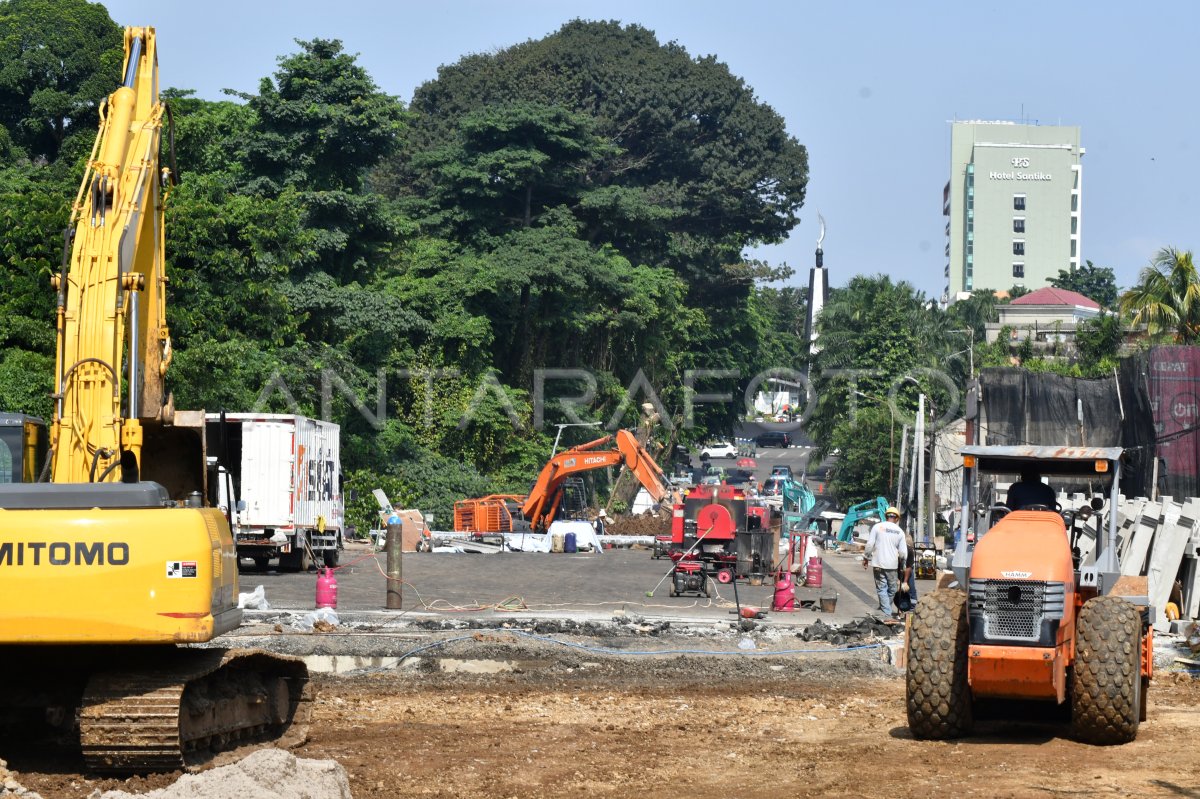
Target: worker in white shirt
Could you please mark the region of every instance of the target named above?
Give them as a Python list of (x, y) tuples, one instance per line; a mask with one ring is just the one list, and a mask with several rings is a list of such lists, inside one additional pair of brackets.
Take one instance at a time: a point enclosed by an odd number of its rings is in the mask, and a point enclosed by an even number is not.
[(893, 601), (899, 586), (898, 573), (899, 567), (906, 562), (908, 553), (904, 532), (898, 524), (900, 513), (895, 507), (888, 507), (885, 512), (885, 519), (872, 527), (869, 533), (863, 558), (863, 569), (872, 566), (881, 614), (887, 619), (899, 619), (902, 615), (893, 611)]

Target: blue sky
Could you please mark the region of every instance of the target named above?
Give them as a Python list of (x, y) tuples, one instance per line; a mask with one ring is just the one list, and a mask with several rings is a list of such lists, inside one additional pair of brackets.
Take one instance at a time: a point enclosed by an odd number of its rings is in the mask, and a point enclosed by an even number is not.
[(714, 54), (786, 120), (788, 131), (809, 148), (810, 183), (800, 222), (786, 242), (753, 254), (797, 268), (796, 283), (806, 282), (817, 232), (817, 211), (826, 218), (825, 263), (836, 286), (855, 274), (882, 272), (910, 282), (933, 297), (942, 294), (945, 238), (940, 194), (948, 176), (950, 119), (999, 119), (1080, 126), (1085, 149), (1082, 257), (1115, 269), (1119, 286), (1128, 286), (1161, 246), (1200, 249), (1200, 111), (1193, 83), (1200, 71), (1194, 39), (1200, 27), (1200, 3), (1089, 2), (924, 3), (661, 0), (590, 2), (444, 0), (440, 2), (291, 0), (114, 0), (104, 3), (116, 23), (157, 27), (163, 85), (195, 89), (205, 99), (222, 99), (221, 88), (254, 92), (261, 78), (274, 73), (277, 56), (296, 51), (295, 39), (340, 38), (384, 90), (408, 102), (415, 88), (467, 53), (492, 51), (551, 33), (572, 17), (638, 23), (656, 32), (660, 41), (677, 41), (694, 56)]

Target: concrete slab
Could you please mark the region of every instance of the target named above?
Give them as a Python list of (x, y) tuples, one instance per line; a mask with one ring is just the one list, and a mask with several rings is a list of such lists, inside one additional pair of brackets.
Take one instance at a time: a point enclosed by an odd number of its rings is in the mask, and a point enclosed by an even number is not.
[(1162, 632), (1170, 628), (1164, 609), (1173, 587), (1186, 546), (1192, 534), (1193, 522), (1185, 526), (1179, 523), (1182, 515), (1186, 513), (1190, 521), (1200, 517), (1200, 501), (1190, 498), (1184, 506), (1164, 499), (1162, 521), (1154, 540), (1147, 569), (1150, 602), (1155, 611), (1154, 629)]

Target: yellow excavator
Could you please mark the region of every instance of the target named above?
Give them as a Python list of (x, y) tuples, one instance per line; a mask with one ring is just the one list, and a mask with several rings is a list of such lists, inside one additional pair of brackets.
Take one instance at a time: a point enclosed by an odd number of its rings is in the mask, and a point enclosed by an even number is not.
[(133, 27), (125, 31), (124, 81), (101, 107), (100, 128), (72, 213), (64, 245), (63, 271), (51, 280), (57, 294), (57, 353), (48, 459), (38, 481), (0, 485), (0, 673), (4, 678), (0, 715), (3, 724), (47, 723), (62, 737), (77, 738), (88, 768), (98, 771), (141, 772), (181, 768), (214, 752), (257, 740), (303, 738), (310, 706), (304, 662), (263, 652), (197, 646), (239, 626), (236, 550), (226, 518), (209, 500), (203, 411), (176, 411), (163, 383), (172, 355), (165, 313), (164, 203), (176, 175), (159, 164), (165, 106), (159, 102), (155, 29)]

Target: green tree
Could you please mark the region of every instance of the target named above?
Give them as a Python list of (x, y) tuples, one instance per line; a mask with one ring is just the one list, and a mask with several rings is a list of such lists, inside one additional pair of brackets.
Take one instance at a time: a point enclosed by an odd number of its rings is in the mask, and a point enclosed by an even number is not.
[(1031, 289), (1022, 285), (1014, 285), (1007, 292), (1008, 296), (1007, 301), (1009, 302), (1031, 293)]
[(61, 194), (53, 193), (59, 186), (40, 181), (26, 183), (23, 191), (0, 192), (0, 273), (3, 277), (4, 291), (0, 293), (0, 348), (11, 347), (47, 354), (53, 353), (55, 338), (54, 296), (50, 286), (50, 276), (60, 270), (63, 241), (62, 232), (66, 226), (68, 201), (65, 191)]
[(949, 307), (948, 312), (956, 327), (972, 330), (974, 342), (983, 342), (986, 337), (986, 324), (998, 322), (999, 314), (997, 308), (998, 300), (993, 290), (976, 290), (966, 299), (957, 301)]
[(1074, 291), (1095, 300), (1103, 308), (1115, 308), (1118, 298), (1118, 291), (1113, 269), (1106, 267), (1096, 267), (1089, 259), (1085, 265), (1072, 271), (1060, 269), (1057, 276), (1050, 278), (1049, 282), (1053, 287)]
[(429, 196), (435, 210), (429, 220), (456, 231), (460, 238), (475, 239), (481, 234), (496, 236), (519, 227), (529, 227), (549, 209), (577, 204), (587, 188), (587, 175), (604, 156), (616, 149), (594, 134), (594, 118), (562, 108), (521, 102), (501, 107), (488, 106), (464, 116), (460, 124), (458, 140), (417, 156), (421, 165), (430, 171), (434, 187)]
[(946, 333), (948, 318), (907, 282), (894, 283), (885, 275), (854, 277), (844, 289), (834, 289), (818, 320), (820, 350), (812, 364), (817, 403), (807, 428), (818, 446), (817, 458), (837, 453), (837, 466), (830, 473), (829, 488), (844, 505), (881, 495), (889, 488), (881, 476), (888, 475), (887, 445), (892, 411), (887, 399), (894, 394), (899, 422), (912, 424), (917, 392), (933, 395), (937, 408), (948, 408), (950, 399), (941, 383), (930, 379), (922, 369), (943, 369), (954, 338)]
[(307, 227), (311, 229), (316, 258), (293, 272), (324, 271), (340, 282), (370, 278), (372, 265), (376, 265), (402, 231), (401, 221), (381, 197), (366, 190), (366, 173), (393, 150), (403, 127), (403, 107), (397, 98), (382, 93), (354, 56), (343, 52), (340, 40), (298, 41), (302, 52), (280, 58), (274, 80), (263, 78), (257, 95), (239, 93), (255, 116), (248, 130), (234, 141), (244, 167), (244, 192), (274, 198), (291, 188), (305, 209)]
[(52, 418), (53, 407), (51, 397), (53, 390), (54, 356), (13, 348), (0, 350), (0, 408), (7, 412), (23, 412), (38, 416), (47, 421)]
[(119, 85), (123, 50), (123, 34), (102, 5), (84, 0), (6, 0), (0, 3), (0, 125), (7, 129), (9, 141), (31, 158), (54, 162), (67, 136), (77, 130), (94, 133), (99, 102)]
[[(440, 70), (438, 78), (417, 88), (411, 106), (414, 117), (406, 147), (380, 171), (379, 181), (392, 195), (428, 201), (438, 184), (421, 154), (438, 151), (461, 139), (464, 121), (494, 118), (506, 105), (524, 109), (557, 109), (568, 120), (582, 114), (594, 119), (594, 134), (609, 143), (605, 157), (585, 159), (577, 184), (588, 188), (568, 207), (582, 224), (585, 241), (611, 243), (634, 263), (672, 266), (685, 278), (694, 295), (702, 278), (712, 284), (708, 289), (726, 296), (729, 284), (723, 265), (740, 262), (740, 252), (750, 244), (780, 241), (795, 224), (807, 181), (807, 153), (787, 132), (781, 116), (755, 98), (751, 89), (714, 58), (692, 58), (677, 44), (660, 45), (652, 32), (638, 26), (576, 20), (544, 39), (523, 43), (496, 53), (472, 55)], [(571, 148), (566, 157), (574, 161), (579, 153)]]
[(1151, 339), (1157, 341), (1169, 341), (1179, 344), (1194, 344), (1200, 341), (1200, 276), (1195, 265), (1192, 252), (1168, 247), (1159, 251), (1148, 266), (1141, 270), (1137, 284), (1122, 295), (1119, 302), (1121, 313), (1129, 318), (1132, 326), (1145, 326)]
[(1080, 355), (1081, 367), (1086, 370), (1093, 370), (1103, 362), (1115, 360), (1123, 339), (1123, 329), (1120, 316), (1112, 313), (1102, 313), (1097, 317), (1083, 321), (1077, 327), (1074, 339)]

